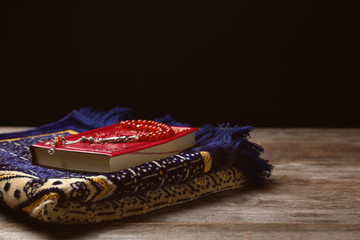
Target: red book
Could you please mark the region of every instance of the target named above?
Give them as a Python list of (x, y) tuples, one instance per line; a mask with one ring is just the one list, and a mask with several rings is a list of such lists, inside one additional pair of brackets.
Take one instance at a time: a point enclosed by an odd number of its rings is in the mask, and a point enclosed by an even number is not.
[[(133, 167), (151, 161), (167, 157), (183, 151), (195, 145), (195, 133), (198, 129), (190, 127), (171, 126), (175, 134), (167, 139), (149, 142), (150, 141), (138, 141), (123, 143), (97, 143), (81, 142), (70, 144), (64, 144), (55, 148), (53, 154), (49, 154), (51, 140), (33, 145), (31, 149), (33, 164), (54, 168), (90, 172), (112, 172), (127, 168)], [(141, 133), (141, 131), (125, 129), (118, 124), (112, 125), (77, 134), (65, 137), (66, 141), (75, 141), (84, 136), (88, 138), (92, 137), (96, 139), (103, 138), (107, 138), (117, 136), (132, 136)]]

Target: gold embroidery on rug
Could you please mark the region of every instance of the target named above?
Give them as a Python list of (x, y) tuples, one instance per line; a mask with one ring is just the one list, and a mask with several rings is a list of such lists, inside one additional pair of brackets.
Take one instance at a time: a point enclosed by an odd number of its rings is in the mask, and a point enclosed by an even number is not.
[(101, 186), (102, 189), (100, 193), (99, 192), (95, 198), (96, 199), (102, 198), (104, 196), (112, 189), (112, 186), (108, 184), (105, 180), (99, 177), (93, 177), (95, 178), (91, 178), (89, 179), (97, 183)]
[(61, 196), (57, 193), (54, 192), (47, 194), (43, 196), (39, 199), (38, 199), (27, 206), (21, 209), (24, 211), (28, 213), (30, 213), (34, 211), (34, 209), (44, 202), (48, 200), (53, 200), (61, 198), (59, 197)]
[(204, 173), (206, 173), (210, 171), (212, 166), (212, 158), (210, 153), (205, 151), (200, 151), (200, 155), (201, 154), (204, 161)]

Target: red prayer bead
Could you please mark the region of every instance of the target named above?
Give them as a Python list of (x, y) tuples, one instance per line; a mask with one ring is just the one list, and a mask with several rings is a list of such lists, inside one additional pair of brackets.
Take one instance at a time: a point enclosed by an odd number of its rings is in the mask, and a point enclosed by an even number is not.
[(58, 147), (62, 147), (63, 143), (62, 145), (62, 140), (60, 136), (59, 137), (58, 135), (57, 140)]
[(171, 127), (165, 124), (150, 120), (125, 120), (127, 121), (122, 121), (118, 124), (122, 127), (128, 129), (142, 131), (146, 133), (142, 133), (138, 134), (139, 140), (142, 141), (156, 141), (166, 139), (174, 135), (175, 133)]

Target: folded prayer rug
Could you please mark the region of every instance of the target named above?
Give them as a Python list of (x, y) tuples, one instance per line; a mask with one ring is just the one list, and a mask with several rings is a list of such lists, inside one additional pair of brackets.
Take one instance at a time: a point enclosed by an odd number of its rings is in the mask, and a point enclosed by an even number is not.
[[(30, 146), (36, 143), (49, 140), (60, 134), (66, 136), (117, 123), (123, 120), (132, 119), (130, 109), (118, 107), (101, 113), (88, 107), (72, 112), (58, 121), (26, 131), (0, 134), (0, 206), (23, 212), (34, 218), (45, 222), (65, 224), (84, 223), (95, 223), (119, 219), (129, 216), (143, 214), (161, 208), (189, 201), (213, 193), (229, 189), (233, 189), (246, 184), (260, 185), (264, 183), (265, 178), (270, 176), (273, 167), (265, 160), (260, 157), (262, 147), (248, 140), (252, 126), (243, 127), (226, 124), (215, 127), (211, 125), (205, 125), (196, 133), (196, 145), (187, 151), (165, 158), (149, 162), (141, 165), (111, 173), (101, 174), (76, 172), (47, 168), (31, 164)], [(154, 120), (171, 125), (185, 126), (168, 115)]]

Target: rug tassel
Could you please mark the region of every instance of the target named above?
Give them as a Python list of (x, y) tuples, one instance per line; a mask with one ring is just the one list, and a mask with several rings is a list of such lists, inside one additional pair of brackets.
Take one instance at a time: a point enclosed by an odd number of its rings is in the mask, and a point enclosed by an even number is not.
[(95, 110), (94, 108), (90, 107), (85, 107), (87, 108), (82, 108), (77, 111), (76, 110), (73, 114), (74, 118), (76, 119), (83, 124), (88, 126), (92, 128), (98, 128), (113, 124), (118, 123), (122, 120), (125, 120), (132, 119), (132, 116), (130, 114), (130, 108), (116, 107), (107, 111), (103, 111)]
[(257, 185), (260, 185), (264, 183), (265, 178), (270, 176), (273, 166), (269, 164), (267, 160), (260, 158), (260, 156), (263, 151), (262, 147), (247, 140), (250, 136), (250, 131), (254, 130), (254, 126), (248, 126), (240, 127), (238, 126), (230, 127), (230, 124), (224, 124), (217, 127), (210, 125), (206, 125), (197, 132), (196, 141), (198, 145), (191, 150), (199, 151), (201, 150), (210, 152), (213, 157), (214, 155), (213, 170), (221, 170), (233, 166), (241, 170), (247, 177), (249, 181)]

